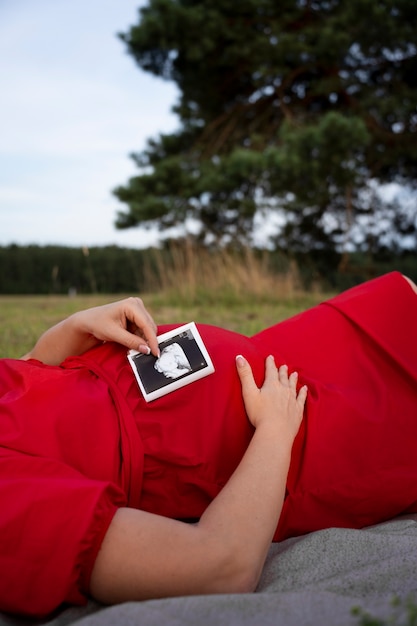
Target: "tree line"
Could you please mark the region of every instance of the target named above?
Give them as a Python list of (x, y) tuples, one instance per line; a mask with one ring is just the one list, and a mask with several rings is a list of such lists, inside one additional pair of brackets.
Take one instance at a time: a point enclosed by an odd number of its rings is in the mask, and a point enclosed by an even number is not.
[[(125, 294), (137, 294), (165, 289), (167, 275), (174, 284), (186, 280), (184, 261), (178, 265), (178, 254), (181, 250), (194, 245), (194, 254), (199, 255), (198, 244), (177, 240), (163, 243), (160, 248), (134, 249), (113, 246), (82, 248), (59, 246), (19, 246), (15, 244), (0, 247), (0, 294), (88, 294), (92, 293)], [(417, 266), (415, 253), (403, 252), (396, 255), (389, 254), (381, 255), (376, 259), (360, 253), (352, 255), (348, 271), (340, 272), (336, 266), (323, 256), (306, 255), (297, 259), (276, 250), (266, 251), (251, 248), (251, 253), (266, 262), (269, 271), (278, 274), (283, 274), (296, 266), (299, 279), (299, 286), (308, 289), (313, 285), (324, 290), (342, 290), (393, 269), (404, 272), (417, 282)], [(247, 256), (244, 249), (234, 249), (229, 252), (244, 270)], [(213, 248), (210, 253), (221, 256), (219, 249)], [(186, 253), (185, 264), (193, 262)]]
[(142, 290), (143, 282), (144, 252), (140, 250), (120, 248), (116, 246), (84, 248), (78, 248), (59, 246), (41, 246), (33, 245), (25, 246), (11, 245), (0, 248), (0, 294), (55, 294), (88, 293), (136, 293)]

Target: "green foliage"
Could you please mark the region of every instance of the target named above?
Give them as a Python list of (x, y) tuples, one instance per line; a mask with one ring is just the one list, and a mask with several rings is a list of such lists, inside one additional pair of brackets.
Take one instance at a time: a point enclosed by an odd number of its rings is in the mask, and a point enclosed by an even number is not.
[(391, 604), (392, 604), (393, 610), (391, 616), (386, 619), (373, 616), (368, 612), (359, 607), (355, 607), (352, 611), (352, 614), (357, 617), (359, 626), (417, 626), (417, 605), (412, 597), (409, 597), (402, 601), (399, 597), (394, 597)]
[[(271, 189), (278, 191), (281, 187), (297, 195), (298, 201), (304, 204), (317, 204), (325, 208), (340, 191), (348, 186), (358, 187), (362, 182), (363, 174), (361, 170), (363, 151), (369, 142), (369, 134), (363, 121), (355, 117), (348, 118), (337, 112), (332, 111), (323, 114), (315, 123), (306, 124), (301, 127), (289, 122), (284, 122), (279, 135), (280, 141), (278, 145), (265, 150), (270, 160), (271, 182)], [(300, 179), (305, 183), (302, 187), (299, 183)], [(322, 181), (328, 182), (323, 186)]]
[[(140, 20), (121, 36), (132, 56), (143, 69), (178, 85), (181, 95), (175, 109), (182, 127), (175, 133), (150, 140), (144, 152), (133, 155), (140, 172), (114, 194), (128, 207), (119, 213), (116, 225), (121, 228), (157, 223), (162, 229), (184, 222), (190, 216), (202, 224), (202, 239), (250, 241), (255, 216), (262, 210), (274, 210), (285, 216), (285, 226), (275, 244), (282, 248), (306, 250), (342, 250), (352, 227), (362, 215), (370, 217), (361, 226), (375, 229), (375, 196), (368, 192), (370, 181), (416, 185), (417, 176), (417, 119), (415, 106), (417, 86), (417, 47), (415, 42), (416, 0), (330, 0), (323, 2), (300, 0), (241, 0), (151, 0), (140, 11)], [(411, 210), (407, 225), (416, 238), (416, 212)], [(398, 228), (394, 220), (390, 220), (391, 229)], [(383, 239), (379, 230), (373, 240)]]
[(119, 248), (115, 246), (86, 248), (74, 248), (55, 246), (23, 246), (12, 245), (0, 248), (0, 294), (54, 294), (74, 292), (79, 293), (128, 293), (141, 291), (143, 286), (143, 267), (146, 254), (144, 251)]

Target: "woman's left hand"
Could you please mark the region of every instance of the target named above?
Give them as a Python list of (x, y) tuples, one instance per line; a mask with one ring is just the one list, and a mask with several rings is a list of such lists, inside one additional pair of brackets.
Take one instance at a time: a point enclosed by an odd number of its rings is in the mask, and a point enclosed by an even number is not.
[(265, 423), (274, 424), (280, 431), (283, 440), (288, 440), (291, 445), (299, 429), (303, 416), (304, 407), (307, 395), (307, 388), (305, 384), (297, 391), (298, 376), (297, 371), (289, 374), (287, 365), (282, 365), (277, 369), (274, 359), (271, 355), (266, 359), (265, 370), (265, 378), (261, 388), (257, 387), (250, 365), (246, 359), (240, 355), (236, 359), (238, 373), (241, 381), (243, 398), (247, 414), (250, 421), (255, 428)]

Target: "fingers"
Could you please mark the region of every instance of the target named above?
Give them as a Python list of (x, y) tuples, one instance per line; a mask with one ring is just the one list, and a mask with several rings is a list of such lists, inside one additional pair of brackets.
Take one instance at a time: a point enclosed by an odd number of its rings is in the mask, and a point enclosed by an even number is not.
[(297, 392), (298, 380), (298, 372), (294, 371), (289, 375), (288, 372), (288, 367), (286, 364), (276, 367), (274, 358), (271, 354), (266, 361), (266, 382), (275, 382), (277, 377), (279, 382), (282, 386), (287, 387), (293, 391), (300, 406), (304, 406), (307, 397), (308, 389), (306, 385), (303, 385)]
[(258, 389), (255, 382), (253, 377), (252, 370), (247, 360), (241, 355), (236, 355), (236, 364), (239, 377), (241, 381), (243, 387), (250, 388), (254, 388)]
[(150, 350), (143, 338), (139, 338), (134, 334), (130, 332), (121, 326), (115, 324), (111, 330), (111, 340), (124, 346), (129, 349), (135, 350), (146, 353), (150, 353)]
[(146, 344), (142, 342), (139, 347), (139, 351), (148, 354), (152, 353), (154, 356), (158, 357), (160, 356), (160, 352), (156, 335), (153, 325), (144, 325), (142, 328), (143, 337), (147, 343)]
[(157, 340), (157, 327), (153, 319), (146, 309), (141, 299), (132, 297), (127, 300), (127, 306), (125, 314), (127, 319), (137, 327), (136, 335), (137, 334), (146, 341), (140, 343), (138, 350), (146, 354), (152, 352), (155, 356), (159, 357), (160, 353)]
[(286, 386), (289, 386), (289, 384), (291, 377), (289, 379), (288, 372), (288, 367), (285, 363), (278, 368), (278, 377), (280, 382)]
[(277, 370), (279, 381), (284, 385), (289, 387), (294, 390), (297, 388), (298, 380), (298, 372), (294, 371), (288, 376), (288, 367), (286, 364), (282, 364)]
[(236, 365), (241, 384), (242, 394), (247, 416), (252, 425), (256, 428), (259, 421), (259, 416), (262, 411), (262, 401), (260, 388), (259, 390), (254, 379), (251, 367), (247, 360), (241, 355), (236, 356)]
[(308, 389), (307, 385), (303, 385), (300, 389), (297, 396), (297, 402), (300, 406), (301, 408), (304, 407), (307, 398), (308, 390)]
[[(296, 392), (298, 383), (298, 372), (294, 371), (289, 375), (288, 372), (288, 367), (285, 363), (277, 368), (275, 362), (273, 355), (269, 355), (266, 360), (265, 369), (265, 381), (274, 382), (277, 376), (280, 383), (284, 386), (288, 387)], [(242, 355), (238, 355), (236, 358), (237, 369), (241, 380), (246, 380), (247, 385), (250, 379), (252, 385), (257, 388), (255, 383), (250, 365)], [(299, 389), (298, 396), (302, 391), (301, 398), (305, 399), (307, 392), (307, 386), (305, 385)]]

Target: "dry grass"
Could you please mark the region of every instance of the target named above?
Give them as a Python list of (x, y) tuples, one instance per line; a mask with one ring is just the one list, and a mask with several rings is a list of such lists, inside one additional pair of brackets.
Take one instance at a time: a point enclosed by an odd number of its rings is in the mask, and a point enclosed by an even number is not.
[[(185, 246), (173, 248), (169, 256), (160, 251), (151, 252), (148, 261), (146, 290), (140, 294), (158, 324), (194, 321), (218, 325), (247, 335), (251, 335), (266, 327), (285, 319), (325, 299), (321, 293), (307, 293), (300, 290), (296, 269), (292, 268), (284, 274), (276, 274), (269, 269), (267, 257), (258, 257), (250, 250), (246, 250), (242, 256), (224, 251), (196, 251), (190, 244)], [(52, 325), (75, 311), (122, 298), (122, 294), (112, 295), (101, 294), (92, 296), (0, 296), (0, 356), (16, 358), (28, 351), (42, 332)]]
[(266, 253), (256, 254), (250, 247), (240, 251), (233, 251), (226, 249), (202, 249), (195, 246), (192, 241), (187, 240), (179, 244), (173, 242), (167, 250), (151, 250), (146, 260), (145, 273), (146, 291), (161, 291), (165, 298), (171, 298), (177, 303), (181, 301), (191, 303), (213, 301), (217, 303), (220, 298), (226, 302), (246, 300), (250, 297), (263, 301), (273, 299), (278, 295), (287, 298), (299, 291), (298, 271), (293, 265), (284, 273), (273, 272), (270, 266), (270, 255)]

